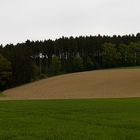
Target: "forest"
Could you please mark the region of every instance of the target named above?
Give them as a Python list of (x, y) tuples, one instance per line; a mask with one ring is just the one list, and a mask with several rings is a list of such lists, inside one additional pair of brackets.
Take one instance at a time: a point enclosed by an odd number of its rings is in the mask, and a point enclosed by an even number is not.
[(99, 35), (97, 36), (90, 36), (68, 37), (62, 37), (58, 39), (54, 40), (34, 41), (27, 40), (27, 41), (23, 43), (19, 43), (15, 45), (14, 44), (0, 45), (0, 91), (11, 88), (41, 79), (57, 75), (68, 73), (87, 71), (101, 69), (115, 68), (122, 67), (136, 66), (140, 66), (140, 33), (134, 35), (127, 35), (121, 36), (117, 35), (111, 36), (103, 36)]

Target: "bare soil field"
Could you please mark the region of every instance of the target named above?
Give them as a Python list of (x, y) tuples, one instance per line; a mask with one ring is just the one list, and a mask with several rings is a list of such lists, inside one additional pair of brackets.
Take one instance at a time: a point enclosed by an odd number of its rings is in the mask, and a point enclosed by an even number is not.
[(35, 82), (28, 84), (15, 88), (4, 91), (4, 96), (6, 97), (1, 97), (1, 100), (20, 100), (41, 99), (75, 99), (88, 98), (117, 98), (136, 97), (140, 97), (140, 69), (116, 69), (112, 70), (101, 70), (88, 72), (84, 72), (64, 75), (46, 79)]

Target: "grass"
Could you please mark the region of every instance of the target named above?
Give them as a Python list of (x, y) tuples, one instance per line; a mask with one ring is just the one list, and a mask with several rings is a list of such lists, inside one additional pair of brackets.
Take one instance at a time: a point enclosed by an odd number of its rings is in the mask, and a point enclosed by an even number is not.
[(5, 95), (4, 94), (0, 92), (0, 97), (4, 97)]
[(41, 101), (0, 101), (0, 140), (140, 140), (140, 99), (138, 98), (136, 99), (105, 99), (83, 100), (63, 100)]

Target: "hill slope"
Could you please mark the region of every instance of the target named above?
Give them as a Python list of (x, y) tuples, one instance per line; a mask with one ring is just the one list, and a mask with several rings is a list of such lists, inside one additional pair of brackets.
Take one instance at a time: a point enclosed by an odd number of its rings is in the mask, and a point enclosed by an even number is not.
[(64, 75), (42, 80), (22, 86), (12, 89), (5, 91), (4, 94), (6, 95), (5, 99), (15, 99), (13, 100), (20, 99), (62, 99), (83, 98), (111, 98), (132, 97), (140, 97), (140, 69), (117, 69), (115, 70), (103, 70), (87, 72), (77, 73)]

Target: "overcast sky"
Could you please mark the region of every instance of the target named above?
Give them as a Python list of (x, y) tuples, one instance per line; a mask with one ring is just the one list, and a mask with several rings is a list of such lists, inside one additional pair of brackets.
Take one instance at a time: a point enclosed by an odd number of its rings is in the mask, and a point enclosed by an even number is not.
[(62, 36), (69, 36), (90, 35), (98, 35), (96, 34), (107, 35), (119, 34), (121, 35), (126, 34), (130, 34), (140, 32), (140, 0), (0, 0), (0, 44), (13, 43), (22, 42), (28, 39), (33, 40), (42, 40), (51, 38), (52, 39), (58, 38)]

